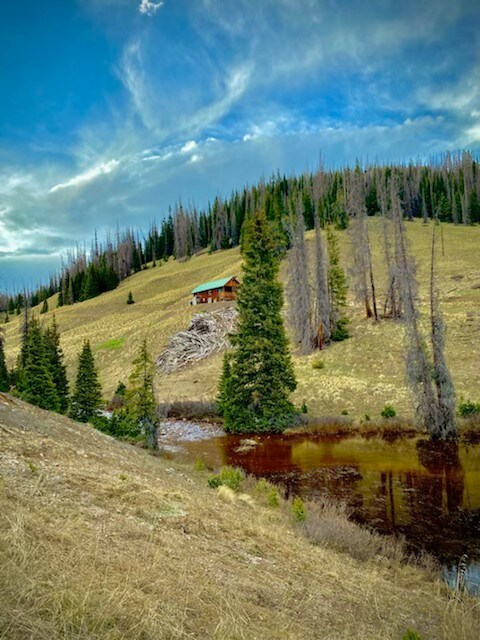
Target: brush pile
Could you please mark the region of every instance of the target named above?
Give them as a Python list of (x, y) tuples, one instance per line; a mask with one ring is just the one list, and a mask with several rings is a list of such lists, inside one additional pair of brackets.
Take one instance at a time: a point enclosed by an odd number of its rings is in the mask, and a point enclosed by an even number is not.
[(187, 330), (176, 333), (170, 339), (168, 346), (157, 358), (157, 366), (162, 373), (168, 374), (209, 356), (230, 346), (229, 334), (235, 330), (238, 313), (234, 307), (229, 307), (210, 313), (200, 313), (193, 317)]

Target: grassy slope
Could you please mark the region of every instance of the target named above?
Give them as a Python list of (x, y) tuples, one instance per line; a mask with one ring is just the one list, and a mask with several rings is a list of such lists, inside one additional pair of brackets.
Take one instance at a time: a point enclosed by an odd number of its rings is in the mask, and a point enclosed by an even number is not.
[[(190, 290), (204, 280), (240, 273), (240, 250), (234, 249), (210, 255), (203, 254), (181, 264), (174, 261), (132, 276), (116, 290), (90, 301), (56, 310), (71, 376), (74, 372), (75, 356), (87, 336), (97, 348), (96, 355), (105, 395), (110, 396), (120, 378), (126, 380), (140, 340), (146, 335), (153, 355), (162, 350), (171, 334), (186, 327), (192, 314), (202, 310), (212, 311), (216, 306), (189, 307)], [(352, 318), (351, 339), (331, 346), (320, 355), (326, 368), (313, 370), (310, 361), (319, 355), (294, 358), (299, 385), (294, 398), (299, 405), (305, 399), (312, 414), (337, 415), (346, 409), (352, 416), (361, 417), (366, 413), (377, 416), (385, 404), (393, 404), (401, 416), (409, 416), (411, 411), (408, 392), (404, 383), (403, 346), (403, 329), (400, 323), (381, 322), (377, 325), (363, 318), (360, 306), (351, 299), (349, 312)], [(447, 325), (447, 355), (459, 395), (479, 401), (480, 321), (480, 227), (468, 228), (443, 225), (445, 256), (438, 255), (438, 276), (442, 307)], [(215, 397), (222, 356), (218, 355), (169, 376), (156, 378), (159, 401), (178, 399), (209, 400)], [(432, 226), (417, 221), (407, 225), (411, 246), (418, 263), (421, 303), (426, 311), (428, 288), (428, 272)], [(379, 220), (370, 220), (380, 300), (383, 305), (384, 271), (381, 257)], [(11, 365), (18, 350), (18, 319), (6, 325), (7, 349)], [(343, 232), (340, 236), (343, 255), (348, 263), (349, 244), (347, 235)], [(126, 306), (128, 290), (133, 292), (137, 304)], [(51, 310), (44, 318), (47, 322), (52, 315)], [(313, 238), (311, 231), (308, 236), (311, 247)], [(112, 339), (121, 343), (109, 344)], [(54, 298), (49, 307), (54, 308)]]
[(377, 558), (363, 562), (310, 543), (295, 533), (285, 516), (250, 499), (222, 502), (215, 491), (207, 488), (205, 472), (197, 472), (116, 441), (90, 428), (0, 394), (0, 634), (0, 638), (42, 640), (69, 638), (96, 640), (181, 638), (254, 639), (400, 639), (408, 628), (415, 628), (425, 640), (472, 640), (477, 637), (478, 614), (468, 601), (448, 600), (441, 587), (417, 568), (388, 563)]

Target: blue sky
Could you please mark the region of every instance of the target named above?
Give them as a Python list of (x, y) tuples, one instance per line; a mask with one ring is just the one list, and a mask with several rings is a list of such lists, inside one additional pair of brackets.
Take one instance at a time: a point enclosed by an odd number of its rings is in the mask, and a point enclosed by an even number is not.
[(315, 168), (321, 155), (327, 167), (363, 161), (401, 161), (435, 154), (448, 149), (480, 149), (480, 4), (471, 0), (388, 1), (326, 0), (51, 0), (0, 3), (0, 289), (33, 284), (58, 264), (66, 249), (90, 239), (94, 231), (119, 226), (147, 226), (152, 218), (160, 219), (170, 205), (179, 200), (203, 206), (209, 199), (279, 170), (287, 173)]

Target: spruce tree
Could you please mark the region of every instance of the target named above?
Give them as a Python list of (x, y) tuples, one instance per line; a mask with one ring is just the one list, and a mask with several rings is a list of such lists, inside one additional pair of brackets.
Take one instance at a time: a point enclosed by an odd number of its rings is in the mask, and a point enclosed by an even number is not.
[(346, 315), (346, 305), (347, 287), (345, 273), (340, 263), (340, 256), (337, 237), (329, 225), (327, 228), (327, 238), (328, 258), (329, 262), (328, 269), (328, 285), (330, 298), (331, 320), (331, 339), (334, 341), (340, 341), (349, 337), (348, 328), (349, 321)]
[(280, 432), (292, 423), (295, 411), (288, 395), (297, 387), (281, 313), (283, 302), (282, 287), (278, 281), (279, 260), (276, 254), (272, 231), (263, 211), (258, 211), (245, 221), (242, 243), (243, 263), (243, 280), (237, 300), (239, 316), (237, 333), (232, 338), (234, 349), (232, 354), (230, 380), (221, 379), (220, 384), (220, 394), (225, 385), (231, 390), (222, 407), (225, 423), (225, 429), (229, 432), (245, 433), (252, 432)]
[(43, 303), (42, 308), (40, 312), (42, 314), (44, 314), (48, 312), (48, 302), (46, 298)]
[(130, 290), (127, 299), (127, 305), (130, 305), (135, 303), (134, 298), (133, 300), (133, 295), (131, 291)]
[(54, 316), (51, 328), (47, 329), (44, 336), (50, 370), (57, 392), (59, 399), (59, 409), (61, 413), (66, 413), (69, 405), (69, 388), (63, 351), (60, 345), (60, 336), (58, 330), (58, 326)]
[(127, 413), (139, 427), (145, 438), (148, 445), (153, 448), (157, 448), (156, 429), (158, 423), (153, 385), (154, 371), (154, 365), (148, 352), (146, 339), (142, 343), (138, 357), (133, 362), (134, 368), (129, 378), (129, 386), (126, 393), (126, 401)]
[(75, 389), (72, 399), (72, 403), (71, 414), (73, 418), (81, 422), (88, 422), (96, 413), (101, 404), (101, 390), (89, 341), (87, 339), (78, 358), (78, 368)]
[(44, 338), (37, 318), (32, 318), (29, 323), (25, 343), (23, 359), (24, 363), (22, 368), (21, 377), (21, 396), (23, 400), (30, 403), (49, 410), (58, 411), (60, 407), (60, 403), (57, 391), (54, 383), (49, 364), (49, 360)]
[(0, 329), (0, 391), (4, 392), (8, 391), (9, 387), (9, 376), (8, 371), (6, 366), (6, 362), (4, 350), (4, 342), (2, 334), (3, 329)]

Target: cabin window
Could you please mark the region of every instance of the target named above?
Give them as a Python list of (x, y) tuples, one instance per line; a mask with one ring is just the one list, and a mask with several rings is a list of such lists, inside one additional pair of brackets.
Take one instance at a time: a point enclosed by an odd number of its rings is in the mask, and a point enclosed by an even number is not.
[(230, 286), (225, 286), (224, 289), (225, 292), (232, 292), (233, 290), (234, 289)]

